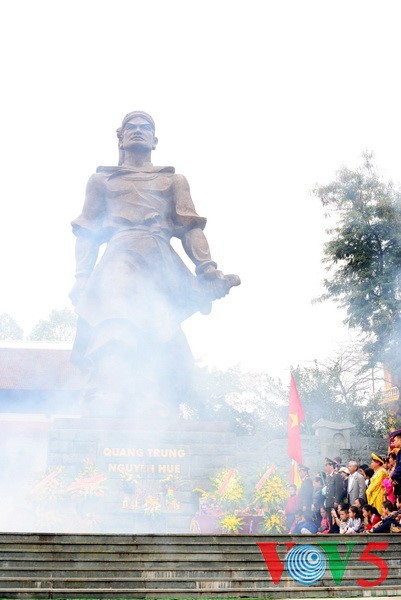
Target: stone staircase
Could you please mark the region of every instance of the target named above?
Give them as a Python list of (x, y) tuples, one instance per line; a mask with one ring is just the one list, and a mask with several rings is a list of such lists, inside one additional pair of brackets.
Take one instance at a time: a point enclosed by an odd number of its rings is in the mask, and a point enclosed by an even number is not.
[[(121, 599), (138, 598), (283, 598), (401, 596), (401, 538), (397, 534), (381, 535), (330, 536), (192, 535), (129, 535), (17, 534), (0, 534), (0, 598), (32, 599), (37, 598), (117, 598)], [(319, 542), (333, 544), (324, 548), (327, 560), (321, 577), (310, 586), (300, 582), (309, 568), (309, 575), (317, 572), (318, 565), (313, 563), (319, 555)], [(295, 563), (295, 575), (283, 561), (294, 548), (301, 553), (309, 552), (310, 564), (303, 565), (301, 555)], [(277, 569), (275, 584), (257, 543), (271, 543), (264, 547), (271, 569)], [(385, 575), (383, 582), (374, 584)]]

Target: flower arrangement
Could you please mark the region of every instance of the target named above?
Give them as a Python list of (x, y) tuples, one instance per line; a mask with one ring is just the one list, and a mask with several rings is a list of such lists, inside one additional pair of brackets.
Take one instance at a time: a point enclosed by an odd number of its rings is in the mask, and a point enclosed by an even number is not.
[(265, 533), (278, 534), (285, 533), (286, 529), (284, 516), (282, 512), (282, 509), (288, 495), (286, 484), (280, 475), (276, 473), (274, 468), (271, 467), (266, 470), (265, 474), (261, 477), (256, 485), (254, 495), (254, 502), (260, 509), (264, 516), (263, 528)]
[(165, 478), (161, 479), (160, 483), (163, 489), (172, 489), (176, 490), (181, 484), (182, 483), (181, 479), (178, 475), (172, 474), (168, 474)]
[(140, 480), (140, 475), (136, 474), (130, 474), (125, 472), (121, 473), (120, 471), (120, 475), (122, 479), (122, 483), (123, 497), (121, 506), (123, 510), (136, 510), (139, 508), (140, 500), (140, 494), (138, 489)]
[(258, 530), (268, 533), (285, 533), (285, 523), (282, 510), (287, 498), (287, 488), (284, 480), (276, 471), (275, 466), (269, 466), (258, 479), (251, 495), (246, 495), (241, 476), (236, 469), (226, 469), (221, 471), (211, 479), (211, 492), (201, 488), (194, 488), (193, 493), (199, 494), (199, 514), (216, 519), (216, 526), (221, 532), (237, 534), (244, 531), (248, 528), (250, 532), (254, 533)]
[(239, 517), (234, 514), (228, 514), (219, 520), (219, 525), (222, 531), (226, 533), (238, 534), (241, 529), (243, 525), (243, 519)]
[(83, 470), (73, 482), (68, 486), (67, 491), (71, 493), (72, 497), (102, 496), (105, 492), (105, 488), (104, 483), (107, 478), (99, 472), (99, 470), (93, 463), (91, 459), (85, 459)]
[(181, 506), (179, 501), (176, 498), (173, 489), (168, 489), (166, 492), (164, 502), (165, 502), (165, 506), (167, 510), (175, 511), (179, 510)]
[(286, 530), (284, 515), (279, 513), (272, 513), (274, 514), (267, 515), (264, 520), (264, 529), (266, 533), (271, 534), (281, 534), (286, 533), (287, 529)]
[(273, 474), (266, 478), (266, 480), (259, 489), (255, 489), (255, 503), (261, 505), (265, 511), (270, 514), (282, 508), (288, 495), (287, 491), (287, 487), (281, 476), (277, 474)]
[(220, 504), (224, 506), (239, 506), (244, 499), (245, 492), (242, 480), (236, 469), (223, 469), (213, 478), (212, 483), (214, 490), (212, 497)]
[(136, 474), (135, 475), (125, 472), (121, 473), (120, 471), (120, 476), (122, 479), (122, 487), (125, 494), (129, 494), (131, 495), (136, 493), (138, 484), (140, 480), (140, 475)]
[(60, 478), (63, 472), (63, 467), (57, 467), (51, 471), (46, 475), (39, 480), (33, 487), (32, 492), (35, 496), (45, 497), (48, 499), (54, 499), (65, 491), (64, 485)]
[(161, 508), (161, 504), (159, 500), (159, 499), (154, 496), (147, 496), (144, 502), (143, 509), (145, 513), (146, 514), (152, 517), (154, 517), (160, 512)]
[(178, 475), (170, 474), (160, 481), (160, 483), (164, 492), (164, 504), (166, 509), (170, 511), (175, 511), (179, 510), (181, 506), (179, 501), (176, 499), (175, 494), (177, 487), (182, 484), (181, 479)]

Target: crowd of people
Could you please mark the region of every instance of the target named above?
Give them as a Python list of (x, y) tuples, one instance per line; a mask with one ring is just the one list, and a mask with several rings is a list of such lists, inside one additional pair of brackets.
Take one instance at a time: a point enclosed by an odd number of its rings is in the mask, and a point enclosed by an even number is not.
[(290, 484), (289, 495), (284, 512), (287, 530), (291, 534), (316, 534), (321, 535), (333, 533), (348, 534), (366, 533), (371, 534), (378, 533), (401, 532), (401, 429), (390, 433), (389, 444), (390, 453), (384, 457), (372, 452), (370, 466), (351, 460), (344, 464), (340, 456), (333, 459), (326, 457), (323, 471), (311, 477), (309, 468), (303, 464), (298, 466), (300, 485)]

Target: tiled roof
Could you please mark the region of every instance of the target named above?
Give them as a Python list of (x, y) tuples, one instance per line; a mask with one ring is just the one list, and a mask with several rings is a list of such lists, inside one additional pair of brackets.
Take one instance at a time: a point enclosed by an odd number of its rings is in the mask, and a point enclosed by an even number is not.
[(12, 345), (5, 347), (0, 347), (0, 389), (41, 390), (74, 390), (83, 388), (83, 377), (77, 368), (70, 363), (70, 349), (63, 347), (45, 347), (41, 344), (24, 347), (20, 344)]

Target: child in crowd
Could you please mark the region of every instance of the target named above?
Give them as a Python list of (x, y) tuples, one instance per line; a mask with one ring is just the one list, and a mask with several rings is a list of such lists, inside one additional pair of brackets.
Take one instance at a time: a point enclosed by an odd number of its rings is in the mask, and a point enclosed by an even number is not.
[(337, 514), (336, 510), (333, 508), (331, 512), (332, 517), (339, 528), (339, 532), (340, 534), (344, 534), (347, 532), (348, 524), (349, 517), (347, 508), (341, 507), (339, 511), (339, 517)]
[(317, 534), (329, 534), (330, 532), (331, 525), (329, 516), (325, 507), (323, 505), (320, 509), (320, 513), (321, 519), (320, 525), (318, 529)]
[(358, 498), (354, 501), (353, 505), (359, 509), (362, 513), (362, 509), (365, 504), (366, 504), (366, 500), (363, 498)]
[(388, 517), (394, 512), (395, 508), (394, 504), (390, 501), (389, 500), (385, 500), (383, 503), (381, 517), (382, 515), (382, 519)]
[(370, 531), (374, 525), (378, 524), (380, 520), (380, 516), (376, 508), (366, 503), (363, 507), (362, 511), (364, 519), (364, 526), (365, 532)]
[(377, 524), (373, 525), (369, 533), (389, 533), (391, 528), (391, 524), (392, 522), (391, 517), (394, 512), (394, 507), (392, 503), (388, 500), (383, 502), (381, 520)]
[(388, 456), (388, 464), (389, 466), (388, 471), (390, 478), (396, 466), (396, 462), (397, 454), (394, 452), (390, 452)]
[(300, 533), (300, 529), (302, 513), (303, 512), (299, 511), (294, 515), (294, 520), (289, 530), (289, 534), (295, 534)]
[(299, 510), (299, 497), (297, 491), (297, 487), (294, 483), (289, 486), (289, 495), (287, 499), (285, 508), (284, 510), (286, 527), (287, 531), (290, 531), (295, 519), (295, 515)]
[(355, 506), (349, 506), (349, 518), (348, 520), (346, 534), (359, 533), (363, 530), (362, 515), (361, 511)]
[(302, 515), (301, 520), (301, 524), (300, 533), (303, 534), (313, 534), (317, 533), (318, 528), (317, 524), (313, 521), (312, 514), (307, 512)]
[(401, 495), (397, 495), (399, 496), (396, 496), (396, 509), (392, 514), (390, 517), (391, 521), (390, 532), (395, 533), (400, 533), (401, 531)]
[(316, 523), (314, 523), (312, 519), (312, 515), (309, 513), (298, 512), (295, 517), (295, 520), (290, 530), (289, 534), (313, 534), (317, 533), (317, 527)]

